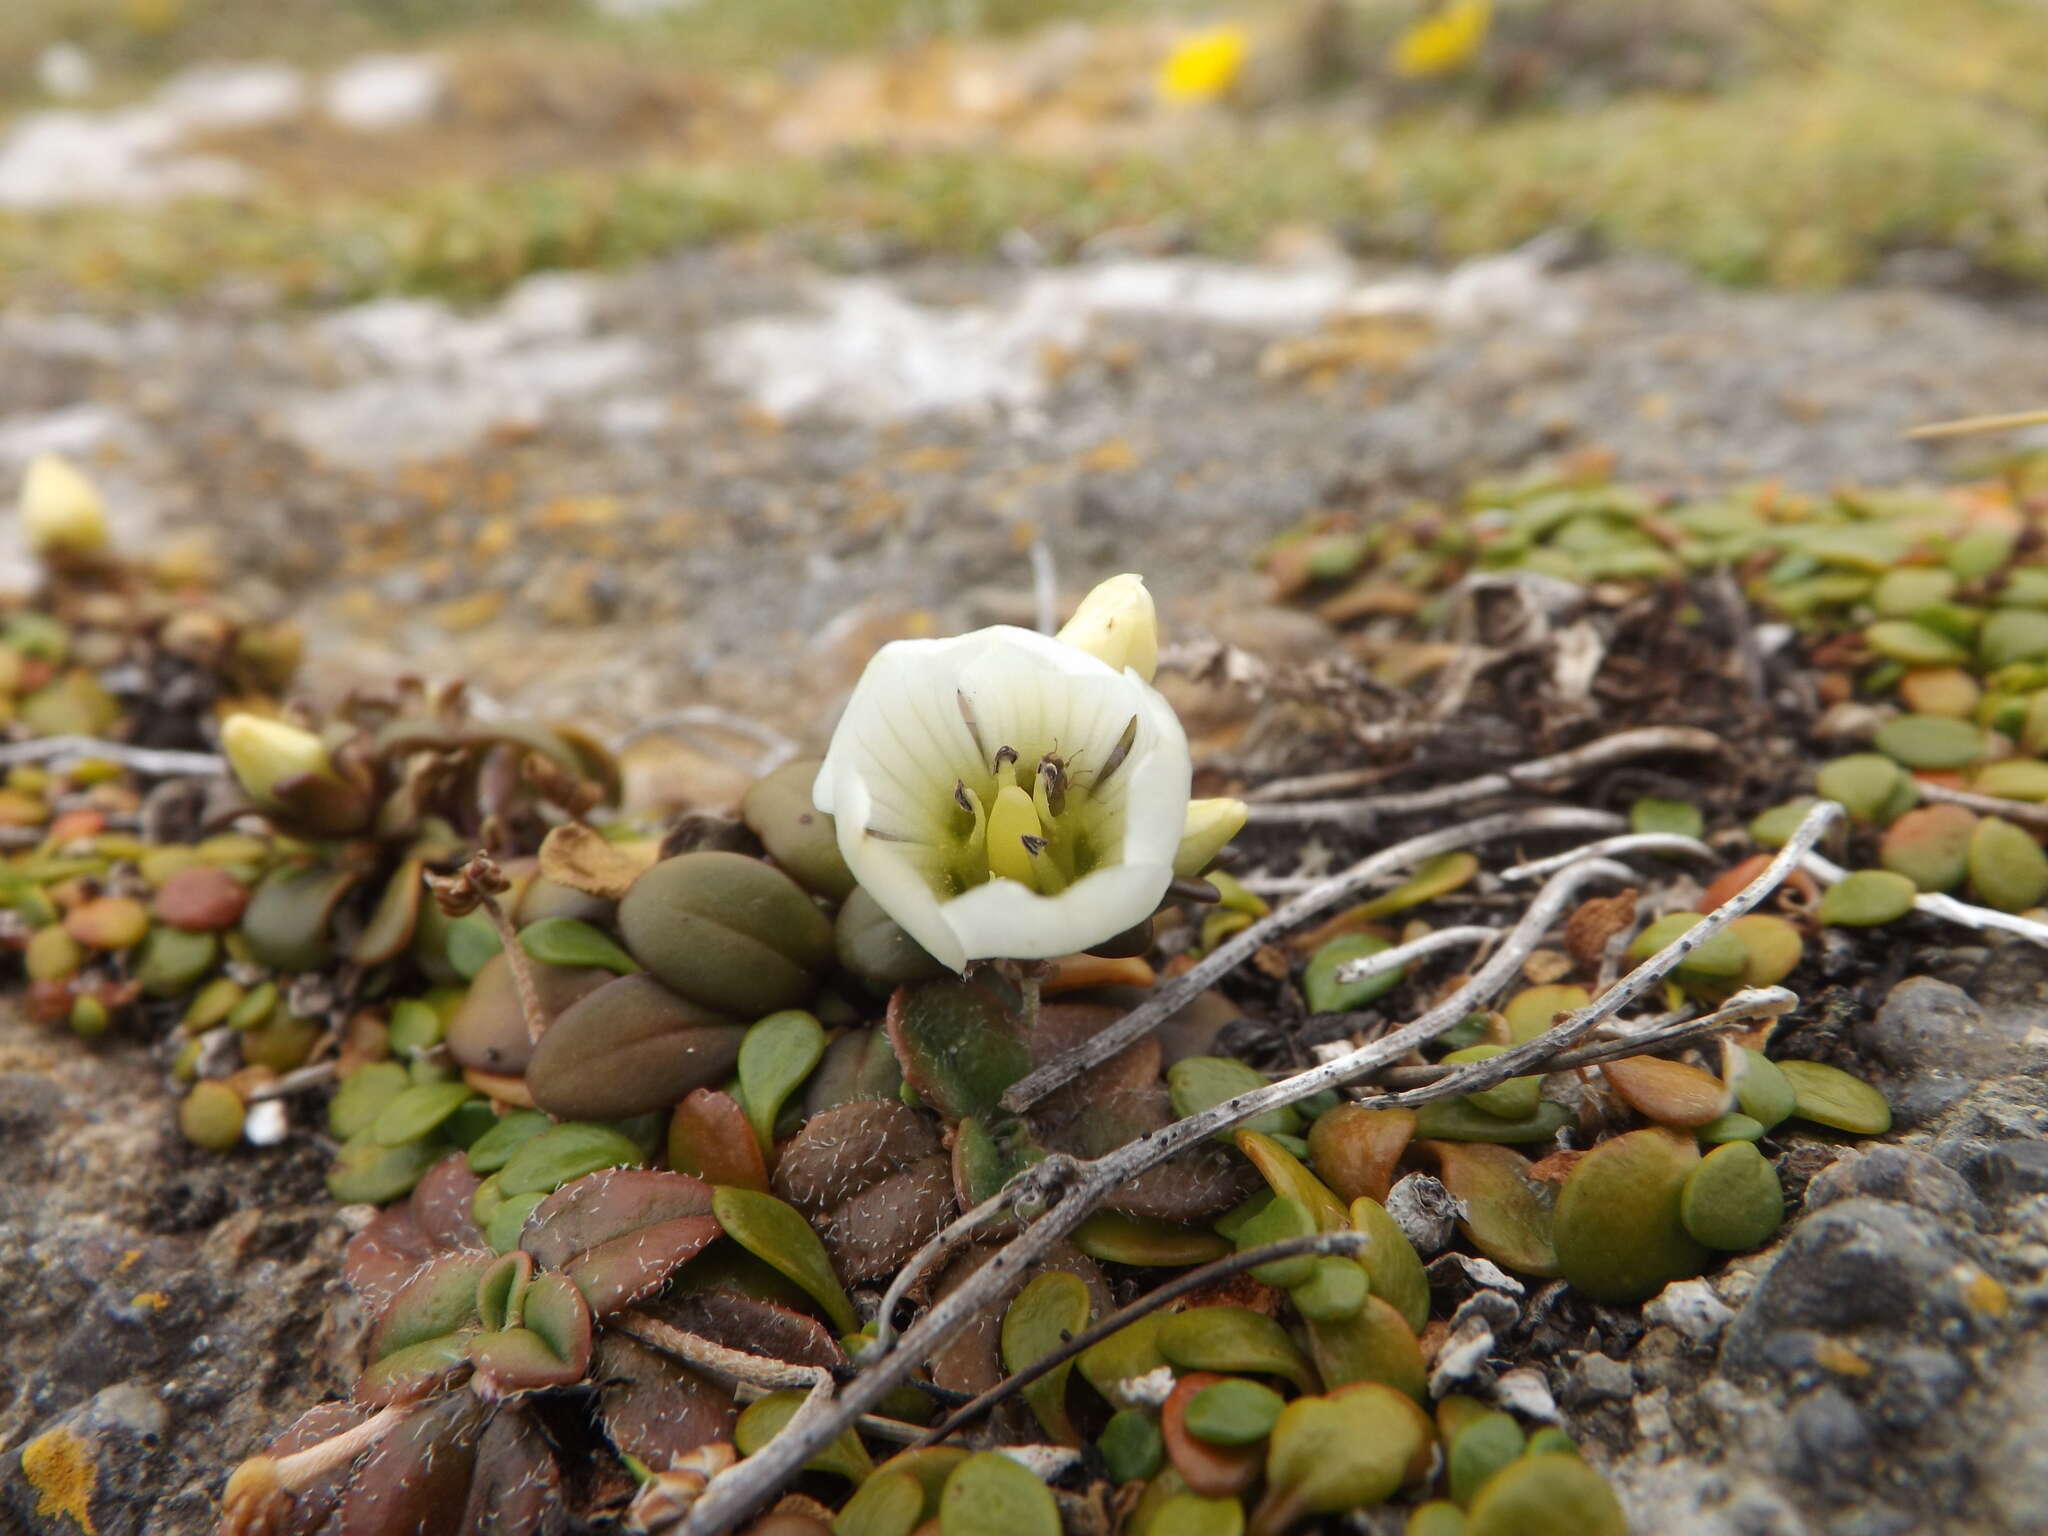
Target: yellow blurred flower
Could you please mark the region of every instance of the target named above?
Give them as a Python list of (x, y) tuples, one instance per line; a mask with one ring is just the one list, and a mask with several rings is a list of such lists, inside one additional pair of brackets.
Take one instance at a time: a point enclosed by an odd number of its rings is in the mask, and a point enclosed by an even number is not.
[(1412, 25), (1396, 42), (1392, 64), (1396, 73), (1407, 78), (1424, 78), (1450, 73), (1469, 61), (1484, 43), (1490, 26), (1492, 9), (1491, 0), (1449, 0), (1448, 5)]
[(1173, 49), (1161, 66), (1158, 91), (1165, 100), (1187, 103), (1211, 101), (1228, 93), (1240, 77), (1250, 48), (1246, 30), (1237, 26), (1222, 26), (1189, 37)]

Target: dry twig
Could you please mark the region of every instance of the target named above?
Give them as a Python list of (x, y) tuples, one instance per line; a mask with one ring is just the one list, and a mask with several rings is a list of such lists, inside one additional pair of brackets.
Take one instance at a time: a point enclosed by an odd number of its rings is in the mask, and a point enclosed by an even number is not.
[[(1548, 1057), (1540, 1069), (1546, 1073), (1576, 1068), (1685, 1045), (1761, 1018), (1780, 1016), (1798, 1005), (1797, 995), (1782, 987), (1744, 989), (1710, 1015), (1651, 1020), (1643, 1027)], [(1401, 1107), (1464, 1095), (1493, 1085), (1493, 1075), (1471, 1070), (1487, 1061), (1452, 1067), (1438, 1065), (1390, 1069), (1381, 1080), (1393, 1093), (1365, 1100), (1375, 1107)]]
[(1515, 882), (1543, 877), (1575, 861), (1590, 857), (1615, 857), (1629, 852), (1684, 853), (1711, 860), (1720, 857), (1710, 847), (1696, 839), (1684, 835), (1664, 833), (1630, 833), (1584, 845), (1547, 858), (1526, 862), (1502, 871), (1499, 878), (1505, 882)]
[[(2048, 926), (2026, 917), (1968, 903), (1944, 894), (1925, 893), (1915, 896), (1913, 905), (1916, 910), (1978, 931), (1998, 931), (2012, 933), (2033, 943), (2048, 946)], [(1828, 885), (1833, 885), (1847, 878), (1850, 872), (1819, 854), (1808, 853), (1803, 861), (1804, 868)]]
[(1333, 979), (1341, 985), (1350, 985), (1402, 968), (1411, 962), (1441, 950), (1469, 945), (1483, 945), (1499, 937), (1505, 930), (1484, 926), (1454, 926), (1434, 931), (1419, 938), (1339, 966)]
[(1604, 737), (1571, 750), (1457, 783), (1429, 789), (1352, 799), (1314, 800), (1275, 805), (1273, 791), (1290, 789), (1306, 781), (1279, 781), (1247, 793), (1251, 823), (1264, 825), (1324, 822), (1357, 825), (1385, 817), (1411, 815), (1468, 803), (1511, 792), (1550, 789), (1588, 771), (1633, 758), (1663, 753), (1717, 754), (1726, 751), (1726, 744), (1714, 734), (1690, 726), (1644, 727)]
[(1220, 944), (1192, 968), (1160, 985), (1152, 998), (1080, 1046), (1057, 1057), (1020, 1079), (1003, 1097), (1003, 1108), (1020, 1113), (1049, 1093), (1143, 1037), (1278, 934), (1354, 894), (1384, 874), (1404, 869), (1442, 853), (1500, 838), (1554, 831), (1607, 831), (1620, 824), (1615, 815), (1567, 808), (1539, 808), (1528, 811), (1498, 814), (1411, 839), (1379, 851), (1327, 879)]
[(1971, 810), (2039, 828), (2048, 828), (2048, 805), (2030, 802), (2015, 801), (1952, 788), (1940, 784), (1917, 781), (1917, 790), (1924, 800), (1954, 804)]
[(1337, 1231), (1290, 1239), (1234, 1254), (1182, 1273), (1063, 1342), (1060, 1347), (976, 1396), (922, 1435), (919, 1446), (938, 1443), (1053, 1370), (1133, 1322), (1211, 1284), (1266, 1263), (1304, 1254), (1323, 1256), (1358, 1254), (1370, 1245), (1367, 1236), (1353, 1231)]
[[(1526, 913), (1477, 974), (1422, 1017), (1346, 1056), (1230, 1099), (1085, 1164), (1057, 1153), (1016, 1176), (1016, 1209), (1042, 1208), (1044, 1213), (898, 1337), (894, 1346), (867, 1365), (832, 1401), (820, 1386), (786, 1428), (760, 1452), (713, 1479), (687, 1519), (685, 1536), (715, 1536), (764, 1503), (815, 1453), (972, 1322), (991, 1313), (1112, 1189), (1196, 1142), (1260, 1113), (1372, 1073), (1450, 1028), (1478, 1002), (1505, 987), (1589, 879), (1631, 879), (1626, 866), (1590, 857), (1558, 871), (1537, 893)], [(1776, 889), (1842, 810), (1825, 800), (1814, 807), (1768, 867), (1736, 895), (1618, 982), (1596, 1004), (1571, 1016), (1531, 1045), (1554, 1056), (1657, 982), (1703, 942)], [(1518, 1048), (1481, 1064), (1511, 1075), (1528, 1066)]]
[(218, 776), (228, 771), (225, 758), (215, 754), (169, 749), (150, 749), (86, 736), (66, 735), (0, 745), (0, 767), (89, 760), (109, 760), (142, 775), (155, 777)]

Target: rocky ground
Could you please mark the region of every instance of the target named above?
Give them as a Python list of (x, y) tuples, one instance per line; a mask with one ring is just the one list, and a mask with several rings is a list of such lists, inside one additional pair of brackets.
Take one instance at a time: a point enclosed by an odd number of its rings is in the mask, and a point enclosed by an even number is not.
[[(1224, 635), (1276, 659), (1313, 657), (1337, 642), (1310, 617), (1265, 606), (1246, 562), (1261, 541), (1316, 508), (1436, 493), (1547, 451), (1605, 447), (1625, 478), (1688, 486), (1767, 476), (1802, 486), (1901, 479), (1942, 467), (1898, 434), (1911, 422), (2041, 399), (2048, 312), (1903, 286), (1819, 299), (1730, 295), (1650, 264), (1521, 255), (1437, 275), (1363, 274), (1310, 250), (1291, 268), (1114, 262), (1068, 271), (925, 270), (829, 281), (766, 249), (683, 258), (616, 277), (537, 277), (476, 314), (397, 299), (317, 316), (180, 307), (128, 324), (10, 313), (0, 456), (57, 447), (97, 464), (139, 537), (204, 534), (253, 595), (302, 612), (324, 681), (397, 667), (471, 674), (493, 698), (628, 728), (690, 705), (716, 705), (810, 738), (876, 640), (1031, 614), (1030, 544), (1043, 539), (1066, 590), (1123, 567), (1147, 572), (1176, 632)], [(1666, 1297), (1643, 1318), (1563, 1312), (1530, 1334), (1573, 1429), (1604, 1447), (1640, 1530), (1757, 1533), (2027, 1532), (2046, 1523), (2039, 1411), (2048, 1364), (2036, 1326), (2048, 1261), (2048, 962), (2016, 945), (1915, 956), (1916, 974), (1809, 1028), (1883, 1076), (1901, 1126), (1885, 1147), (1799, 1146), (1809, 1214), (1775, 1247)], [(322, 1194), (312, 1146), (216, 1158), (182, 1143), (155, 1065), (138, 1045), (80, 1046), (12, 1022), (0, 1026), (0, 1281), (11, 1300), (0, 1399), (0, 1529), (72, 1533), (88, 1505), (98, 1533), (204, 1531), (223, 1472), (292, 1412), (342, 1383), (351, 1319), (322, 1321), (345, 1228)], [(643, 759), (644, 787), (716, 801), (737, 772), (698, 730), (696, 750)]]
[[(1864, 265), (1766, 238), (1742, 276), (1874, 278), (1840, 293), (1729, 292), (1650, 257), (1608, 254), (1572, 236), (1432, 271), (1371, 264), (1319, 226), (1263, 228), (1258, 266), (1174, 256), (1187, 231), (1121, 206), (1085, 241), (1003, 231), (999, 260), (947, 261), (849, 222), (819, 267), (816, 240), (769, 233), (598, 273), (542, 272), (471, 308), (413, 296), (299, 306), (290, 273), (201, 280), (86, 311), (42, 281), (0, 298), (0, 486), (43, 450), (75, 457), (103, 484), (128, 540), (202, 551), (253, 606), (302, 618), (319, 689), (404, 670), (466, 677), (495, 705), (588, 721), (626, 741), (636, 803), (725, 803), (746, 779), (756, 742), (706, 721), (735, 716), (813, 744), (876, 643), (1034, 616), (1034, 547), (1067, 600), (1112, 571), (1144, 571), (1174, 638), (1217, 636), (1275, 663), (1322, 658), (1344, 643), (1310, 614), (1271, 606), (1250, 561), (1264, 541), (1314, 512), (1453, 496), (1469, 481), (1560, 453), (1609, 453), (1618, 479), (1686, 490), (1768, 479), (1803, 489), (1945, 477), (1984, 450), (1906, 442), (1912, 424), (2048, 401), (2048, 301), (1983, 288), (1980, 273), (2036, 271), (2041, 241), (1954, 191), (1969, 155), (1897, 179), (1916, 216), (1880, 217), (1897, 109), (1928, 106), (1917, 57), (1853, 60), (1859, 117), (1809, 132), (1779, 220), (1828, 228)], [(2011, 945), (1914, 951), (1800, 1022), (1806, 1050), (1881, 1075), (1899, 1124), (1884, 1146), (1798, 1142), (1786, 1174), (1808, 1211), (1778, 1244), (1634, 1312), (1534, 1305), (1512, 1341), (1616, 1480), (1639, 1532), (1720, 1536), (2013, 1536), (2048, 1529), (2048, 959)], [(136, 1042), (79, 1043), (0, 1017), (0, 1536), (183, 1536), (208, 1530), (225, 1472), (303, 1406), (347, 1384), (357, 1328), (334, 1274), (346, 1228), (320, 1186), (326, 1151), (308, 1142), (216, 1157), (178, 1136), (160, 1063)], [(131, 109), (41, 119), (0, 145), (0, 212), (330, 180), (353, 192), (415, 177), (625, 162), (653, 143), (723, 155), (756, 136), (836, 171), (871, 138), (930, 149), (1156, 144), (1188, 131), (1148, 104), (1160, 30), (882, 53), (779, 79), (688, 80), (654, 63), (547, 96), (546, 50), (444, 74), (415, 60), (173, 82)], [(1557, 152), (1654, 228), (1709, 267), (1723, 230), (1687, 211), (1708, 198), (1642, 196), (1700, 166)], [(5, 224), (0, 254), (61, 249), (130, 273), (157, 269), (92, 227)], [(1471, 249), (1553, 208), (1540, 176), (1500, 214), (1449, 229)], [(1750, 138), (1735, 202), (1778, 185), (1776, 129)], [(1691, 132), (1690, 106), (1663, 101), (1606, 137), (1626, 146), (1642, 126)], [(1980, 122), (1904, 121), (1898, 139), (1975, 145)], [(1320, 125), (1345, 190), (1362, 113)], [(1515, 123), (1477, 128), (1490, 166), (1518, 168)], [(1039, 228), (1087, 234), (1088, 215), (1049, 207)], [(0, 57), (60, 73), (77, 63), (22, 47)], [(1198, 751), (1235, 744), (1223, 719), (1200, 722)], [(1770, 101), (1807, 101), (1806, 59)], [(1659, 52), (1639, 85), (1682, 87)], [(0, 575), (24, 569), (0, 532)]]

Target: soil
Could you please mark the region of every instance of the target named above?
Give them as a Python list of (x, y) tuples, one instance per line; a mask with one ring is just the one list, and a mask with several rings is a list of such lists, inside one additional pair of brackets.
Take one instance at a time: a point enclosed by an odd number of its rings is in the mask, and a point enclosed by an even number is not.
[[(1817, 298), (1727, 294), (1652, 263), (1541, 253), (1437, 278), (1358, 273), (1309, 244), (1279, 276), (1177, 267), (1136, 311), (1083, 278), (1062, 289), (1030, 270), (926, 266), (874, 272), (848, 290), (769, 243), (679, 258), (615, 276), (536, 278), (480, 313), (403, 300), (332, 313), (279, 312), (258, 296), (183, 303), (126, 323), (22, 312), (0, 315), (0, 473), (51, 446), (87, 460), (138, 538), (207, 540), (249, 602), (302, 616), (319, 687), (401, 669), (468, 676), (499, 706), (627, 730), (706, 704), (813, 741), (876, 642), (1033, 615), (1030, 545), (1045, 542), (1067, 601), (1103, 574), (1141, 569), (1160, 596), (1170, 638), (1217, 636), (1273, 661), (1315, 660), (1339, 644), (1314, 618), (1270, 606), (1249, 561), (1264, 540), (1320, 508), (1453, 495), (1469, 480), (1563, 451), (1608, 450), (1620, 479), (1681, 488), (1767, 478), (1804, 488), (1938, 476), (1963, 461), (1900, 437), (1914, 422), (2034, 404), (2048, 394), (2048, 307), (1904, 285)], [(101, 1449), (102, 1533), (205, 1531), (224, 1472), (297, 1409), (343, 1385), (355, 1319), (329, 1307), (344, 1223), (318, 1186), (322, 1155), (310, 1139), (222, 1158), (191, 1151), (177, 1135), (159, 1062), (139, 1043), (87, 1048), (0, 1020), (0, 1276), (9, 1297), (8, 1348), (0, 1367), (0, 1447), (63, 1421)], [(680, 749), (636, 755), (638, 798), (718, 804), (744, 780), (748, 748), (696, 727)], [(1890, 1524), (1852, 1500), (1800, 1515), (1791, 1473), (1764, 1460), (1732, 1482), (1761, 1514), (1728, 1530), (1937, 1530), (1910, 1501)], [(903, 418), (872, 387), (877, 370), (923, 359), (977, 375), (979, 396)], [(1711, 1468), (1676, 1483), (1636, 1464), (1625, 1485), (1637, 1509), (1697, 1513)], [(1668, 1399), (1702, 1384), (1679, 1363), (1645, 1387), (1666, 1405), (1613, 1423), (1677, 1458)], [(0, 1529), (69, 1529), (16, 1478), (0, 1481)], [(1815, 1438), (1841, 1430), (1830, 1401), (1794, 1426)], [(793, 392), (816, 405), (781, 419), (761, 405)], [(1332, 303), (1367, 316), (1325, 324)]]

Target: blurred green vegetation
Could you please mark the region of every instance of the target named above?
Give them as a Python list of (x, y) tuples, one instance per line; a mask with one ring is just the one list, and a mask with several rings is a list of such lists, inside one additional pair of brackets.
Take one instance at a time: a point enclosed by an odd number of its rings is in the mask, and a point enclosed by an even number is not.
[[(746, 144), (708, 155), (600, 154), (539, 170), (508, 165), (342, 190), (304, 178), (250, 200), (0, 218), (0, 269), (13, 283), (126, 301), (187, 290), (226, 276), (260, 277), (296, 297), (330, 299), (396, 289), (482, 296), (539, 267), (618, 264), (706, 240), (777, 232), (832, 262), (856, 253), (986, 255), (1017, 229), (1057, 257), (1105, 234), (1142, 229), (1187, 249), (1245, 255), (1282, 225), (1319, 224), (1362, 253), (1448, 259), (1497, 249), (1557, 226), (1586, 230), (1617, 247), (1666, 254), (1728, 283), (1826, 287), (1869, 277), (1899, 250), (1957, 251), (1983, 277), (2032, 285), (2048, 275), (2048, 12), (2032, 0), (1742, 0), (1684, 11), (1688, 26), (1708, 14), (1719, 63), (1690, 90), (1614, 61), (1616, 36), (1640, 54), (1658, 21), (1573, 33), (1588, 13), (1630, 14), (1621, 0), (1529, 0), (1549, 29), (1492, 38), (1483, 66), (1426, 88), (1328, 72), (1207, 113), (1193, 129), (1141, 147), (1107, 134), (1100, 148), (1055, 155), (993, 149), (870, 148), (803, 157)], [(130, 84), (204, 57), (326, 59), (369, 48), (541, 36), (567, 51), (719, 76), (785, 66), (791, 56), (1024, 29), (1050, 20), (1218, 14), (1163, 0), (711, 0), (641, 23), (607, 20), (576, 0), (197, 0), (153, 32), (134, 15), (177, 0), (13, 0), (0, 22), (0, 72), (52, 36), (78, 37)], [(1305, 27), (1308, 8), (1269, 0), (1228, 14)], [(1358, 6), (1383, 32), (1415, 11), (1388, 0)]]

